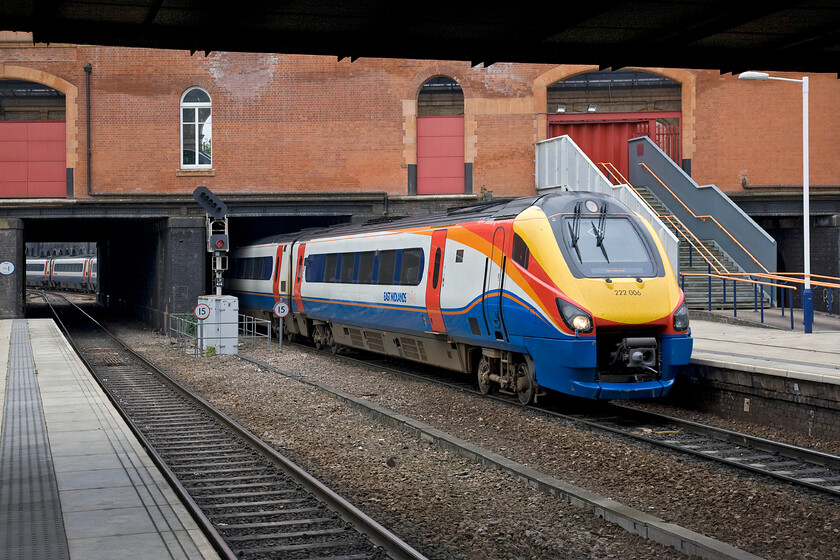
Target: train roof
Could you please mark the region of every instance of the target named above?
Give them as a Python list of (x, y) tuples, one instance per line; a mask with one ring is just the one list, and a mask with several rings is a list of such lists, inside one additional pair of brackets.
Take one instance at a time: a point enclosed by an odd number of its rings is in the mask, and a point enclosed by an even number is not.
[[(455, 224), (460, 222), (481, 220), (492, 221), (514, 218), (524, 210), (535, 205), (541, 206), (548, 205), (556, 208), (570, 206), (584, 194), (580, 191), (558, 192), (536, 196), (498, 199), (462, 207), (452, 208), (446, 211), (403, 217), (380, 217), (360, 223), (342, 224), (320, 228), (308, 228), (303, 230), (262, 238), (251, 243), (253, 245), (290, 242), (300, 239), (314, 239), (359, 233), (367, 233), (386, 230), (422, 227), (437, 227)], [(593, 192), (585, 192), (586, 198), (609, 199), (614, 202), (619, 202), (611, 196)]]

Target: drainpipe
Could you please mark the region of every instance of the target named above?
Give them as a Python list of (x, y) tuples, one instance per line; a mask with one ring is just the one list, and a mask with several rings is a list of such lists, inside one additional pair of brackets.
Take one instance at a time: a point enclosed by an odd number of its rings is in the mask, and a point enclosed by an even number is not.
[(87, 195), (91, 196), (91, 176), (92, 172), (91, 165), (91, 106), (90, 95), (91, 91), (90, 84), (90, 79), (92, 68), (91, 64), (87, 63), (84, 68), (86, 75), (86, 133), (87, 155)]

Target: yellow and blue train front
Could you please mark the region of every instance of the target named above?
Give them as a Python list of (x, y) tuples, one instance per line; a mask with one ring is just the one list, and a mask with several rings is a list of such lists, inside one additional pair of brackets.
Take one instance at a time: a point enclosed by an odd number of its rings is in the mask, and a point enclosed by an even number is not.
[(533, 360), (537, 382), (541, 387), (592, 399), (628, 399), (660, 397), (672, 388), (679, 367), (689, 363), (692, 345), (684, 299), (661, 243), (648, 224), (613, 199), (591, 195), (587, 198), (556, 197), (519, 215), (514, 224), (514, 232), (521, 237), (531, 253), (524, 265), (510, 270), (512, 283), (520, 289), (519, 297), (511, 297), (505, 317), (523, 337), (519, 340)]

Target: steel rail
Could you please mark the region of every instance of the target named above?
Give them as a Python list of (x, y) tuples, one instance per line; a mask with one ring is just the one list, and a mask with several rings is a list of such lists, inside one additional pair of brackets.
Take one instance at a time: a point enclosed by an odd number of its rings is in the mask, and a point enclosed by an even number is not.
[[(315, 497), (370, 540), (374, 545), (382, 548), (393, 560), (426, 560), (426, 557), (362, 511), (260, 439), (236, 421), (169, 375), (151, 361), (135, 352), (122, 341), (77, 305), (66, 300), (94, 323), (99, 329), (150, 370), (163, 379), (178, 392), (196, 404), (288, 475), (299, 485), (312, 493)], [(126, 417), (118, 399), (103, 386), (109, 397), (156, 462), (160, 461), (159, 465), (184, 501), (192, 508), (196, 508), (197, 521), (214, 536), (212, 542), (226, 558), (234, 559), (238, 558), (199, 507), (153, 447), (130, 418)], [(58, 321), (77, 353), (82, 354), (57, 316)], [(85, 360), (86, 366), (93, 372), (91, 365)]]
[[(776, 471), (705, 451), (685, 447), (679, 444), (635, 433), (630, 429), (611, 426), (597, 415), (578, 415), (561, 412), (542, 406), (531, 405), (526, 407), (555, 419), (560, 419), (674, 451), (717, 462), (741, 470), (763, 475), (789, 483), (809, 488), (836, 497), (840, 497), (840, 456), (830, 454), (742, 433), (711, 425), (676, 418), (619, 404), (605, 403), (604, 408), (620, 419), (643, 419), (645, 423), (658, 422), (663, 425), (675, 424), (690, 432), (719, 441), (744, 447), (836, 471), (838, 481), (830, 484), (821, 484), (793, 476), (786, 471)], [(370, 362), (360, 358), (333, 354), (327, 351), (317, 350), (309, 346), (301, 345), (309, 351), (362, 366), (372, 370), (387, 371), (403, 377), (449, 387), (467, 393), (481, 396), (512, 407), (523, 408), (517, 401), (503, 396), (483, 394), (470, 383), (461, 383), (435, 378), (433, 374), (418, 374), (399, 367)]]

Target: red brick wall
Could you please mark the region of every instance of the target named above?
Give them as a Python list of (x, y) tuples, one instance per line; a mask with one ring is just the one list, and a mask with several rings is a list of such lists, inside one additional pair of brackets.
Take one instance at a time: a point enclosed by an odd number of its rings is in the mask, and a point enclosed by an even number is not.
[[(428, 78), (441, 73), (457, 79), (465, 94), (465, 161), (473, 164), (473, 191), (490, 190), (497, 196), (534, 194), (534, 142), (545, 138), (545, 83), (592, 68), (504, 63), (474, 68), (465, 62), (368, 59), (338, 61), (332, 57), (237, 53), (204, 53), (86, 46), (29, 47), (0, 48), (0, 78), (22, 74), (38, 81), (72, 84), (79, 95), (68, 96), (68, 167), (75, 168), (75, 197), (86, 197), (85, 62), (92, 64), (92, 193), (188, 194), (200, 184), (220, 193), (356, 192), (385, 191), (392, 195), (406, 194), (408, 166), (416, 163), (416, 97), (419, 86)], [(715, 71), (660, 71), (685, 78), (683, 101), (683, 144), (697, 182), (717, 184), (722, 190), (740, 190), (744, 175), (749, 185), (801, 185), (801, 89), (799, 84), (778, 82), (743, 82)], [(833, 76), (819, 75), (811, 79), (811, 184), (840, 185), (840, 158), (834, 157), (838, 141), (836, 107), (840, 106), (840, 84)], [(213, 100), (213, 171), (180, 171), (179, 100), (183, 92), (194, 85), (207, 89)]]
[[(741, 191), (743, 176), (750, 186), (802, 185), (802, 88), (800, 83), (773, 81), (739, 81), (736, 76), (705, 71), (697, 73), (697, 126), (696, 149), (692, 164), (694, 179), (703, 184), (715, 184), (724, 191)], [(840, 104), (840, 82), (832, 75), (814, 75), (809, 78), (810, 178), (810, 185), (840, 185), (840, 159), (836, 157), (840, 136), (837, 108)], [(778, 73), (778, 76), (800, 79), (803, 75)]]

